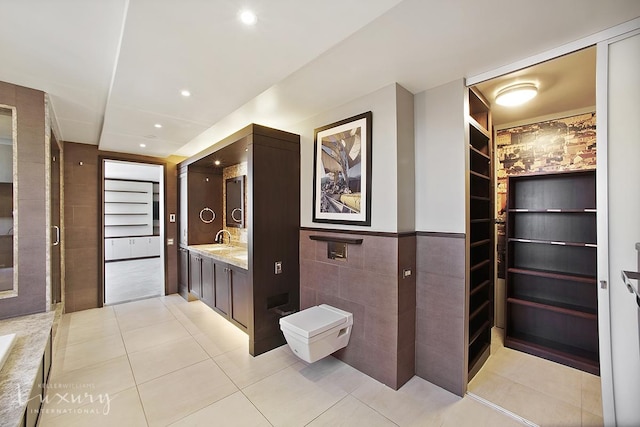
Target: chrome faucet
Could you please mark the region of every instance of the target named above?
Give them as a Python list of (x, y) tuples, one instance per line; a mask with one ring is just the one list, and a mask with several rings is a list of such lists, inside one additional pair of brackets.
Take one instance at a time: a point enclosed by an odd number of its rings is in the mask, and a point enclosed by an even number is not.
[(228, 230), (222, 229), (218, 231), (215, 237), (215, 242), (223, 244), (224, 242), (224, 233), (227, 233), (229, 237), (229, 242), (227, 243), (231, 244), (231, 240), (232, 238), (231, 234)]

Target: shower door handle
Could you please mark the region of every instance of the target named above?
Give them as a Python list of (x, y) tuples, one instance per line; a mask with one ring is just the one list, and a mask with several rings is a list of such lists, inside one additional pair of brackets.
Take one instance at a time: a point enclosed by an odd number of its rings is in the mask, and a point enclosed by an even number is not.
[(51, 228), (54, 228), (56, 233), (56, 235), (55, 233), (56, 239), (52, 245), (53, 246), (58, 246), (60, 243), (60, 229), (58, 226), (54, 226)]

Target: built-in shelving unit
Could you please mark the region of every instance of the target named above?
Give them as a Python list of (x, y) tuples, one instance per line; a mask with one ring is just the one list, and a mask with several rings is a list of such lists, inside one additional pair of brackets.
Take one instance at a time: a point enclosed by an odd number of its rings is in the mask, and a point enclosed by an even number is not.
[(153, 183), (147, 182), (104, 179), (104, 216), (105, 238), (144, 236), (150, 236), (154, 235), (153, 222)]
[(469, 156), (468, 198), (469, 214), (467, 228), (468, 251), (467, 256), (469, 268), (468, 279), (468, 376), (469, 380), (474, 376), (489, 356), (493, 318), (494, 266), (494, 240), (493, 223), (494, 223), (492, 142), (491, 135), (491, 116), (489, 105), (479, 93), (469, 88), (469, 113), (468, 122)]
[(545, 358), (595, 374), (599, 374), (596, 268), (596, 215), (595, 170), (508, 177), (507, 252), (506, 346)]

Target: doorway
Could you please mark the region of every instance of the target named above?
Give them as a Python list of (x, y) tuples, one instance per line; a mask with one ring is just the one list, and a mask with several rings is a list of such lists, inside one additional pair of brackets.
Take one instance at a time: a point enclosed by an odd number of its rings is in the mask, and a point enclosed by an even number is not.
[[(590, 47), (567, 55), (475, 85), (474, 89), (489, 101), (493, 122), (493, 172), (496, 184), (494, 189), (496, 258), (494, 325), (489, 359), (469, 384), (469, 393), (537, 424), (602, 424), (601, 386), (598, 373), (597, 291), (595, 274), (596, 254), (595, 174), (596, 161), (595, 100), (596, 48)], [(531, 83), (537, 87), (538, 96), (528, 103), (512, 108), (496, 105), (496, 95), (509, 85)], [(537, 202), (550, 197), (542, 189), (552, 181), (566, 186), (569, 193), (556, 199), (570, 198), (578, 192), (582, 195), (581, 182), (590, 189), (589, 197), (575, 201), (581, 206), (536, 206)], [(594, 261), (580, 269), (568, 261), (588, 259)], [(572, 341), (571, 332), (577, 335), (590, 328), (583, 339)], [(522, 206), (514, 200), (527, 199), (535, 201), (530, 207), (525, 200)]]
[(103, 263), (104, 281), (103, 304), (108, 305), (165, 295), (165, 253), (163, 244), (165, 235), (164, 222), (165, 190), (163, 165), (103, 159), (103, 201), (102, 208), (103, 230)]

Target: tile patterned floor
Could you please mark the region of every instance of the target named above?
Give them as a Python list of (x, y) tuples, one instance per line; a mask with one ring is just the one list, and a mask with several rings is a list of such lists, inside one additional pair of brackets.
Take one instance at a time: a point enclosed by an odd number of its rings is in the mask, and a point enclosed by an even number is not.
[(491, 356), (470, 383), (468, 392), (479, 396), (540, 426), (603, 426), (600, 378), (594, 375), (521, 352), (503, 347), (503, 329), (493, 328)]
[(48, 394), (41, 416), (40, 426), (275, 426), (498, 426), (522, 426), (520, 422), (469, 397), (460, 398), (416, 376), (396, 392), (333, 357), (329, 357), (310, 365), (298, 360), (286, 345), (254, 358), (248, 355), (248, 337), (199, 301), (187, 302), (177, 295), (172, 295), (64, 315), (58, 331)]

